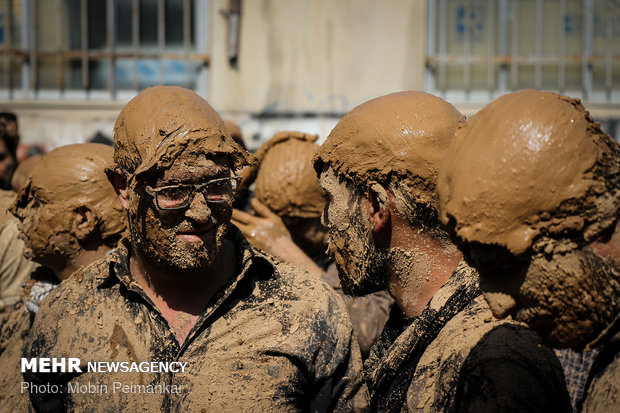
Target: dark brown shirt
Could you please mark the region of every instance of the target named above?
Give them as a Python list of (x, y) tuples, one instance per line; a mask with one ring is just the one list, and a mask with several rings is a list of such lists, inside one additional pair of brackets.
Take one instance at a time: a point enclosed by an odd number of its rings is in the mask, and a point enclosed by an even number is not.
[[(59, 385), (63, 392), (30, 394), (35, 407), (91, 411), (187, 411), (230, 412), (253, 411), (349, 411), (365, 409), (368, 392), (361, 379), (361, 356), (343, 302), (329, 286), (315, 277), (271, 258), (250, 246), (236, 229), (231, 227), (229, 236), (238, 247), (239, 274), (231, 279), (212, 299), (183, 344), (179, 345), (168, 323), (135, 281), (128, 269), (129, 248), (126, 242), (106, 258), (76, 273), (48, 296), (38, 313), (25, 352), (25, 357), (78, 357), (82, 373), (24, 373), (27, 382)], [(88, 372), (88, 362), (125, 361), (129, 362), (174, 361), (188, 364), (183, 372), (167, 373), (141, 372)]]

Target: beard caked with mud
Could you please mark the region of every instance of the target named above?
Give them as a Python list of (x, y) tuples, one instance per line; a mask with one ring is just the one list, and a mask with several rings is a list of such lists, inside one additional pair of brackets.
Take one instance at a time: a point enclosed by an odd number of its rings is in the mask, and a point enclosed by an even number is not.
[[(134, 197), (128, 211), (132, 242), (140, 253), (157, 265), (181, 271), (208, 267), (213, 263), (222, 246), (232, 211), (231, 203), (214, 204), (205, 202), (201, 194), (194, 195), (194, 199), (187, 209), (173, 210), (162, 210), (157, 208), (154, 197), (144, 192), (143, 188), (134, 188)], [(206, 170), (211, 177), (230, 176), (230, 171), (225, 157), (221, 156), (209, 159), (200, 151), (189, 148), (183, 151), (171, 167), (162, 172), (160, 179), (154, 179), (156, 185), (164, 186), (176, 182), (191, 183), (196, 184), (201, 182), (187, 182), (188, 175), (194, 179), (205, 175)], [(203, 202), (194, 202), (199, 196)], [(136, 191), (142, 191), (140, 196)], [(185, 239), (192, 236), (190, 240)]]
[(342, 285), (343, 291), (348, 294), (356, 296), (363, 295), (386, 289), (387, 281), (385, 276), (388, 250), (376, 247), (368, 223), (361, 219), (360, 202), (360, 196), (352, 186), (339, 177), (330, 168), (321, 174), (320, 184), (324, 191), (329, 195), (330, 199), (323, 216), (323, 220), (328, 229), (328, 252), (334, 258)]

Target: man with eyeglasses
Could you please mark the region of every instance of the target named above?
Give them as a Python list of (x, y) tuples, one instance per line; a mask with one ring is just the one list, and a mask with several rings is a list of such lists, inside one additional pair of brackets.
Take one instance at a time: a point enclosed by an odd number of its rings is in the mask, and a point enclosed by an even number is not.
[[(71, 357), (80, 359), (81, 372), (24, 372), (25, 382), (31, 383), (31, 399), (37, 409), (160, 411), (339, 411), (364, 410), (368, 395), (361, 381), (361, 356), (342, 302), (321, 280), (281, 263), (249, 245), (238, 230), (229, 225), (237, 182), (236, 171), (255, 162), (253, 156), (233, 141), (219, 116), (208, 103), (193, 92), (179, 87), (156, 87), (145, 90), (125, 106), (114, 125), (115, 164), (106, 171), (128, 216), (129, 235), (108, 258), (79, 271), (57, 289), (39, 310), (24, 357)], [(41, 391), (41, 385), (56, 385), (61, 391)], [(126, 362), (115, 370), (111, 362)]]

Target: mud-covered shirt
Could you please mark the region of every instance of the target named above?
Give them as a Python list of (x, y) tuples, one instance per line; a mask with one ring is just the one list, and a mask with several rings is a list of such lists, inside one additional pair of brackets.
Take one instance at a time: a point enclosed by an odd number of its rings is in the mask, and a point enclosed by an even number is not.
[[(368, 391), (362, 381), (360, 352), (342, 301), (326, 283), (302, 271), (275, 260), (250, 246), (236, 229), (230, 227), (229, 236), (236, 245), (240, 272), (216, 293), (182, 345), (178, 343), (172, 330), (157, 308), (134, 280), (128, 268), (130, 250), (126, 240), (114, 253), (76, 273), (50, 293), (38, 312), (24, 355), (28, 358), (42, 357), (79, 358), (81, 373), (24, 373), (25, 380), (31, 384), (30, 398), (37, 409), (48, 409), (108, 412), (129, 411), (190, 411), (194, 412), (289, 411), (355, 411), (365, 409)], [(152, 372), (151, 362), (163, 362), (155, 368), (165, 370), (168, 362), (178, 362), (173, 371)], [(146, 366), (144, 362), (150, 363), (147, 368), (134, 371), (132, 366)], [(128, 370), (117, 364), (98, 362), (125, 362)], [(95, 371), (89, 366), (103, 366), (105, 371)], [(38, 392), (50, 388), (58, 392)]]
[(434, 296), (419, 317), (406, 319), (395, 305), (385, 328), (365, 364), (371, 399), (371, 411), (392, 412), (414, 411), (433, 412), (570, 412), (571, 408), (560, 364), (552, 350), (538, 345), (539, 338), (524, 325), (509, 319), (499, 320), (494, 318), (478, 287), (478, 274), (463, 261), (450, 278)]
[(586, 390), (581, 411), (585, 413), (610, 412), (615, 412), (620, 411), (620, 318), (617, 317), (615, 321), (603, 335), (606, 337), (610, 337), (600, 349), (591, 369), (586, 386)]

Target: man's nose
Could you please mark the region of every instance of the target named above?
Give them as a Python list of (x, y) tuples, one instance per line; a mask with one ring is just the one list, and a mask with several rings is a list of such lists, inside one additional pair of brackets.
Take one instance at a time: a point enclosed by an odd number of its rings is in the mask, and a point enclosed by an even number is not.
[(211, 215), (211, 211), (202, 193), (197, 193), (190, 204), (185, 213), (186, 217), (196, 222), (201, 223), (206, 223)]

